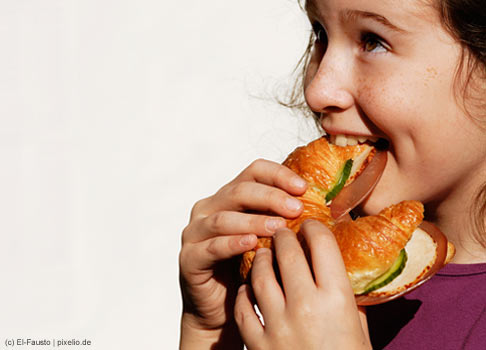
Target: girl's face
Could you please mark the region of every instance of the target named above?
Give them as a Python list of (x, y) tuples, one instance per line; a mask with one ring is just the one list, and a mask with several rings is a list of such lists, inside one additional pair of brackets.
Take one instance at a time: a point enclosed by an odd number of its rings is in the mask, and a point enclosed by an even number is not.
[(389, 141), (388, 163), (379, 183), (362, 208), (366, 214), (374, 214), (387, 205), (407, 199), (413, 199), (432, 204), (448, 202), (450, 207), (471, 199), (471, 189), (477, 189), (484, 180), (486, 152), (486, 134), (467, 116), (457, 98), (455, 74), (461, 55), (461, 46), (442, 28), (438, 12), (422, 0), (366, 0), (312, 0), (306, 5), (309, 17), (318, 38), (306, 75), (305, 92), (306, 101), (313, 111), (320, 113), (322, 126), (329, 135), (381, 137)]

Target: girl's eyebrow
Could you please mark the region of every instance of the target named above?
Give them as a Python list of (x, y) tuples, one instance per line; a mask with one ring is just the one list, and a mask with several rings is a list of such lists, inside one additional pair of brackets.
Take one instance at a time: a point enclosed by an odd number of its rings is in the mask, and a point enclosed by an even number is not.
[(359, 18), (368, 18), (373, 20), (385, 26), (393, 31), (400, 33), (408, 33), (405, 29), (400, 28), (393, 24), (387, 19), (383, 16), (372, 12), (361, 11), (357, 10), (350, 10), (348, 9), (340, 14), (340, 20), (344, 22), (350, 21), (354, 21)]

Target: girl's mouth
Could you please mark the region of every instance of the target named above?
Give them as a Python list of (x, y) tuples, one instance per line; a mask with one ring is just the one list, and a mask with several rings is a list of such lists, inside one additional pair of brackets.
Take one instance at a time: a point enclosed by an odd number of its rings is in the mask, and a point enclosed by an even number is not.
[(372, 145), (380, 150), (388, 150), (390, 142), (384, 138), (373, 136), (360, 136), (340, 134), (334, 134), (332, 135), (327, 135), (329, 143), (335, 145), (343, 147), (348, 146), (353, 146), (366, 143)]

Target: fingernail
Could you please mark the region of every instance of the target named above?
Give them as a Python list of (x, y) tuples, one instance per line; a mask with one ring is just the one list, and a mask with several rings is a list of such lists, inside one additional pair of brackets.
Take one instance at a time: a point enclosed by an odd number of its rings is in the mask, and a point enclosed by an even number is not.
[(258, 250), (257, 248), (255, 255), (259, 255), (264, 254), (270, 252), (270, 249), (268, 248), (259, 248)]
[(299, 177), (294, 177), (292, 180), (292, 185), (295, 187), (300, 188), (304, 188), (306, 185), (306, 181)]
[(275, 233), (275, 232), (278, 228), (285, 227), (286, 224), (284, 220), (282, 219), (270, 218), (272, 219), (267, 219), (265, 223), (265, 228), (267, 232), (271, 233)]
[(247, 285), (245, 284), (243, 284), (239, 287), (238, 292), (239, 293), (241, 293), (246, 291)]
[(253, 240), (253, 236), (251, 235), (246, 235), (242, 237), (239, 242), (241, 246), (246, 246), (251, 245), (251, 244)]
[(301, 201), (295, 198), (287, 198), (285, 203), (287, 208), (292, 211), (297, 211), (301, 209), (302, 205)]

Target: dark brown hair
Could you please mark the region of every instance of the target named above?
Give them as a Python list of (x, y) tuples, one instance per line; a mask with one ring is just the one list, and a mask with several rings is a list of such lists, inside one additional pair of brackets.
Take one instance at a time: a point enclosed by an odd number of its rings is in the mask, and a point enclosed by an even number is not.
[[(486, 0), (432, 0), (434, 6), (438, 11), (443, 24), (446, 29), (463, 47), (462, 55), (457, 67), (456, 81), (459, 88), (457, 96), (461, 101), (467, 115), (478, 123), (478, 127), (484, 128), (486, 133), (486, 9)], [(294, 71), (297, 75), (295, 83), (286, 99), (279, 102), (288, 107), (300, 110), (305, 115), (313, 118), (320, 129), (317, 115), (313, 113), (307, 105), (304, 98), (304, 83), (305, 75), (310, 58), (315, 36), (311, 31), (308, 45), (302, 57), (299, 61)], [(477, 194), (472, 203), (472, 222), (474, 226), (476, 239), (486, 248), (486, 182)], [(298, 0), (299, 6), (304, 9), (303, 0)], [(479, 90), (480, 94), (472, 93)], [(478, 110), (483, 112), (478, 115)], [(470, 109), (469, 106), (475, 107)]]
[[(486, 102), (484, 98), (486, 90), (486, 4), (485, 0), (436, 0), (438, 5), (438, 9), (445, 27), (461, 44), (464, 48), (462, 58), (458, 66), (458, 72), (465, 70), (466, 77), (462, 86), (462, 97), (466, 106), (470, 103), (474, 105), (475, 109), (483, 111), (480, 115), (468, 113), (470, 117), (476, 120), (480, 126), (484, 128), (486, 133)], [(484, 184), (473, 200), (472, 218), (475, 229), (475, 235), (477, 239), (482, 245), (486, 247), (486, 184)], [(478, 89), (482, 90), (482, 100), (475, 100), (471, 92)]]

